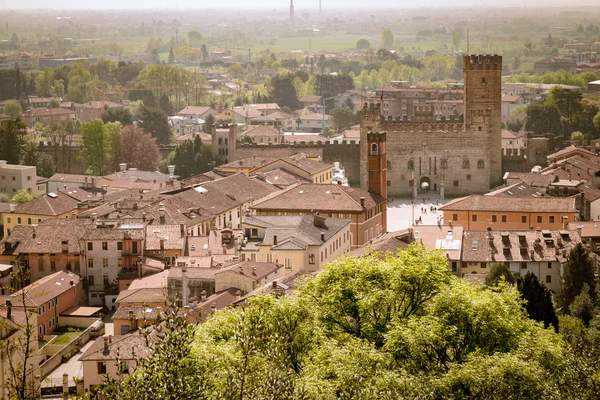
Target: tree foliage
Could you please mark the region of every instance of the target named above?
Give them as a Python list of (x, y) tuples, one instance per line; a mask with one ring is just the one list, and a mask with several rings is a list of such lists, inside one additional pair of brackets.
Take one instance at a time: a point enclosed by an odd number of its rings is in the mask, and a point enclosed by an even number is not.
[(592, 261), (586, 249), (582, 243), (578, 243), (569, 253), (566, 264), (564, 268), (562, 278), (563, 280), (560, 295), (561, 305), (564, 312), (568, 311), (575, 298), (582, 292), (583, 287), (587, 284), (590, 296), (594, 297), (596, 289), (595, 278), (595, 269)]
[[(88, 167), (88, 172), (93, 175), (101, 176), (105, 174), (105, 169), (110, 153), (110, 133), (107, 127), (103, 124), (101, 119), (82, 123), (81, 128), (82, 148), (80, 154)], [(116, 125), (111, 125), (116, 129)], [(118, 123), (110, 123), (115, 124), (121, 125)]]
[(485, 278), (485, 282), (487, 286), (496, 286), (500, 282), (501, 278), (504, 278), (504, 281), (511, 284), (515, 284), (515, 278), (513, 274), (507, 266), (503, 263), (494, 263), (491, 267)]
[(171, 144), (173, 140), (173, 132), (168, 122), (168, 118), (164, 111), (158, 108), (153, 108), (145, 106), (141, 106), (136, 117), (138, 121), (138, 125), (145, 131), (151, 134), (156, 139), (158, 144)]
[(7, 103), (6, 103), (4, 107), (4, 114), (8, 116), (13, 119), (15, 119), (21, 116), (23, 112), (23, 111), (22, 107), (20, 103), (16, 101), (12, 101)]
[(22, 189), (21, 189), (12, 197), (11, 202), (18, 204), (23, 204), (33, 200), (34, 196), (26, 190)]
[(518, 288), (522, 298), (525, 302), (525, 307), (530, 318), (543, 323), (545, 327), (553, 326), (555, 330), (558, 330), (558, 318), (555, 311), (552, 299), (552, 293), (544, 284), (540, 282), (536, 275), (528, 271), (526, 275), (518, 280)]
[(333, 125), (337, 132), (341, 132), (349, 128), (356, 123), (356, 116), (353, 111), (348, 108), (344, 106), (333, 109), (330, 113), (332, 120)]
[(133, 125), (129, 125), (120, 130), (114, 130), (111, 134), (111, 147), (110, 170), (117, 171), (120, 163), (127, 163), (128, 168), (136, 168), (142, 171), (156, 171), (159, 161), (159, 150), (154, 137), (150, 134), (145, 132), (142, 128)]
[[(408, 250), (381, 259), (376, 255), (360, 259), (346, 258), (335, 260), (325, 271), (301, 284), (295, 295), (278, 298), (271, 296), (250, 297), (245, 307), (227, 309), (217, 312), (195, 328), (195, 337), (191, 342), (187, 333), (182, 335), (183, 347), (172, 350), (171, 357), (159, 350), (136, 372), (120, 381), (110, 382), (100, 391), (121, 399), (148, 398), (147, 393), (155, 393), (154, 398), (293, 399), (467, 399), (580, 398), (592, 385), (579, 386), (569, 350), (557, 333), (528, 318), (517, 290), (512, 285), (491, 289), (450, 276), (446, 260), (440, 252), (428, 253), (419, 245), (411, 245)], [(593, 370), (588, 362), (585, 380), (593, 382)]]
[(175, 174), (185, 178), (207, 172), (211, 170), (216, 166), (220, 165), (221, 161), (219, 157), (214, 155), (210, 144), (202, 143), (200, 137), (196, 136), (194, 140), (187, 140), (177, 146), (166, 161), (166, 165), (176, 165)]

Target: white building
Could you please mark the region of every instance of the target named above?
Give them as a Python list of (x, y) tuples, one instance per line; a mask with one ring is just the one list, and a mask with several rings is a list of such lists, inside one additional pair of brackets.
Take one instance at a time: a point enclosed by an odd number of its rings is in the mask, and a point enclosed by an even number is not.
[(20, 190), (25, 190), (30, 193), (35, 194), (42, 194), (46, 192), (46, 179), (40, 179), (40, 186), (38, 183), (37, 171), (35, 166), (17, 165), (8, 164), (8, 162), (4, 160), (0, 160), (0, 193), (3, 193), (11, 197)]

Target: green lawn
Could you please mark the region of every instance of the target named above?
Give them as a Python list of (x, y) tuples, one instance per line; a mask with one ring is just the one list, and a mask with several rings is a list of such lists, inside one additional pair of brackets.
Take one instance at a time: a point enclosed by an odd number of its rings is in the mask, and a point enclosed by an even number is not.
[(58, 335), (57, 339), (52, 343), (55, 344), (68, 344), (83, 332), (83, 328), (81, 331), (58, 332), (53, 332)]

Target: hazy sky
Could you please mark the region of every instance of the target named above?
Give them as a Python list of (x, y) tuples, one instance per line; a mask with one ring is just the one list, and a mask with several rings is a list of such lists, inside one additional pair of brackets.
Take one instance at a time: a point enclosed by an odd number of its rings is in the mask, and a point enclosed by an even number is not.
[[(132, 9), (143, 8), (147, 9), (158, 8), (182, 9), (193, 8), (252, 8), (256, 9), (273, 8), (283, 8), (289, 6), (289, 0), (223, 0), (217, 1), (197, 0), (80, 0), (0, 0), (0, 9), (20, 9), (24, 8), (49, 9)], [(445, 0), (423, 0), (419, 1), (409, 0), (322, 0), (324, 9), (347, 8), (402, 8), (425, 7), (459, 7), (463, 6), (486, 7), (528, 7), (541, 5), (566, 6), (573, 6), (574, 2), (567, 0), (531, 0), (526, 2), (513, 0), (455, 0), (451, 1)], [(318, 0), (294, 0), (295, 6), (299, 9), (318, 9)], [(595, 5), (600, 4), (597, 0), (578, 0), (576, 6)]]

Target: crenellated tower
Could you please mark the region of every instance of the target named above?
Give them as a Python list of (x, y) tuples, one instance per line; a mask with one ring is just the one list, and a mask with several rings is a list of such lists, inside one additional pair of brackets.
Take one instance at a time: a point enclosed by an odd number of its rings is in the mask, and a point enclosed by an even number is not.
[(463, 60), (464, 86), (464, 116), (463, 121), (465, 130), (473, 131), (475, 135), (482, 134), (488, 134), (488, 149), (490, 160), (490, 186), (496, 186), (502, 182), (501, 163), (501, 101), (502, 55), (464, 55)]
[(367, 139), (368, 132), (379, 131), (382, 123), (381, 106), (379, 103), (365, 103), (360, 113), (360, 187), (364, 189), (368, 189), (368, 165), (367, 154), (369, 154), (368, 137)]

